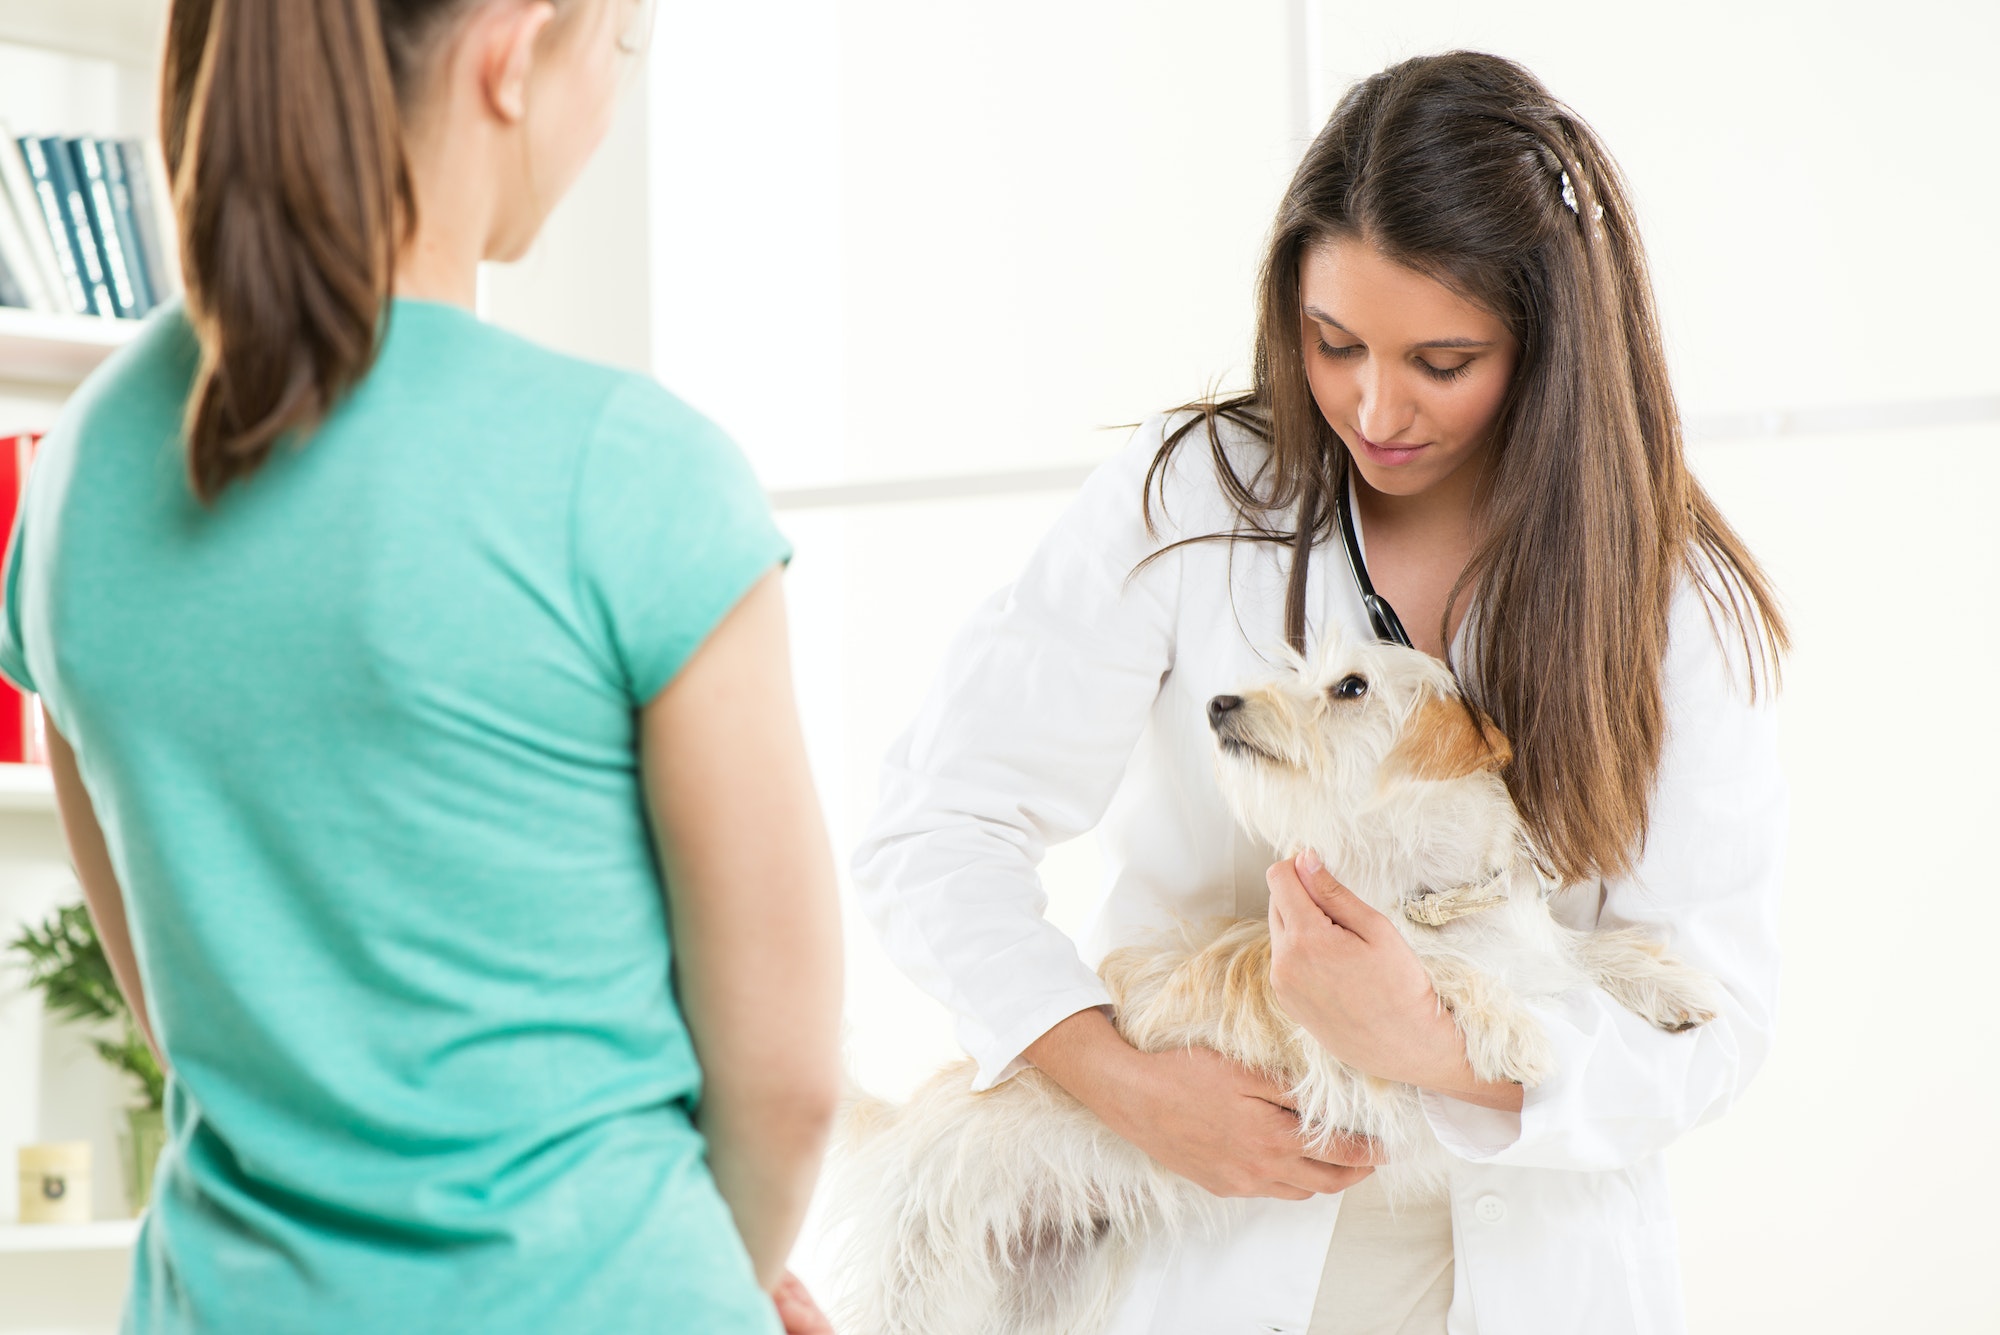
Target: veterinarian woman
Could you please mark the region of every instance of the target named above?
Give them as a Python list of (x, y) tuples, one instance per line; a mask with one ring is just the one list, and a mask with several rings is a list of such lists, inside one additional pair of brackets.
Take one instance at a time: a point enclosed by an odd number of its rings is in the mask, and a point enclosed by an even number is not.
[(788, 551), (743, 460), (715, 429), (648, 379), (567, 359), (485, 326), (472, 313), (478, 263), (518, 257), (607, 130), (617, 89), (647, 34), (635, 0), (176, 0), (171, 12), (162, 120), (185, 248), (188, 294), (81, 388), (42, 449), (8, 567), (0, 669), (42, 695), (61, 810), (81, 880), (121, 983), (170, 1066), (167, 1146), (135, 1256), (127, 1332), (729, 1334), (778, 1330), (771, 1296), (807, 1200), (837, 1092), (838, 936), (831, 865), (794, 718), (778, 570)]
[[(1222, 1196), (1255, 1197), (1226, 1235), (1147, 1257), (1115, 1323), (1119, 1333), (1337, 1332), (1341, 1335), (1609, 1335), (1682, 1329), (1675, 1237), (1660, 1151), (1737, 1098), (1769, 1049), (1776, 978), (1775, 914), (1786, 807), (1769, 707), (1785, 633), (1762, 573), (1687, 470), (1634, 215), (1611, 158), (1589, 129), (1518, 65), (1460, 52), (1401, 63), (1349, 90), (1282, 199), (1260, 291), (1253, 390), (1244, 397), (1154, 419), (1090, 481), (1014, 585), (975, 615), (886, 771), (881, 810), (855, 862), (870, 912), (901, 967), (952, 1008), (985, 1086), (1033, 1062), (1156, 1160)], [(1350, 488), (1368, 572), (1420, 648), (1448, 659), (1513, 741), (1508, 783), (1573, 924), (1642, 926), (1726, 990), (1721, 1018), (1690, 1034), (1658, 1032), (1591, 988), (1543, 1011), (1557, 1072), (1535, 1088), (1481, 1085), (1403, 938), (1309, 861), (1285, 863), (1233, 825), (1216, 788), (1206, 702), (1275, 672), (1274, 646), (1374, 634), (1336, 528), (1335, 497)], [(1179, 918), (1264, 914), (1275, 903), (1275, 971), (1286, 1010), (1354, 1068), (1422, 1088), (1429, 1125), (1456, 1157), (1448, 1207), (1387, 1212), (1353, 1143), (1327, 1163), (1305, 1159), (1280, 1087), (1201, 1050), (1145, 1056), (1122, 1042), (1105, 1013), (1109, 996), (1084, 961)], [(1045, 847), (1098, 826), (1111, 880), (1084, 953), (1044, 920), (1035, 866)]]

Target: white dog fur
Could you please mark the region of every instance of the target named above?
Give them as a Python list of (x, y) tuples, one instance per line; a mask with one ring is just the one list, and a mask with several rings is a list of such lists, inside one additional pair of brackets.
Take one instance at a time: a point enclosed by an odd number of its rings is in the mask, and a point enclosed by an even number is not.
[[(1482, 1079), (1537, 1084), (1551, 1069), (1547, 1040), (1528, 1005), (1593, 981), (1626, 1008), (1666, 1030), (1693, 1028), (1713, 1017), (1712, 984), (1635, 931), (1574, 932), (1551, 917), (1534, 855), (1500, 774), (1511, 757), (1505, 737), (1465, 703), (1447, 667), (1426, 655), (1394, 645), (1331, 641), (1316, 667), (1294, 658), (1282, 679), (1211, 704), (1222, 788), (1238, 820), (1278, 849), (1313, 848), (1349, 888), (1400, 926), (1464, 1037), (1470, 1066)], [(1033, 1068), (982, 1094), (970, 1091), (971, 1063), (944, 1069), (901, 1108), (858, 1099), (845, 1116), (832, 1199), (846, 1237), (839, 1328), (847, 1335), (1090, 1335), (1107, 1324), (1138, 1253), (1161, 1234), (1203, 1229), (1220, 1219), (1226, 1204), (1158, 1165)], [(1115, 951), (1101, 965), (1123, 1037), (1144, 1052), (1207, 1046), (1288, 1085), (1308, 1143), (1323, 1147), (1336, 1132), (1365, 1134), (1387, 1153), (1376, 1175), (1393, 1203), (1442, 1192), (1449, 1156), (1429, 1132), (1415, 1091), (1346, 1068), (1282, 1013), (1269, 985), (1269, 928), (1261, 917), (1186, 924), (1168, 939)]]

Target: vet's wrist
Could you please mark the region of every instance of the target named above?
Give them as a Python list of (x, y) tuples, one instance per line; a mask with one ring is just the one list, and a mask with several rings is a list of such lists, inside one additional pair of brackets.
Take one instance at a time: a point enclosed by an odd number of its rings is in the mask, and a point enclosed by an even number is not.
[(1463, 1036), (1448, 1012), (1441, 1009), (1434, 1015), (1426, 1017), (1410, 1036), (1410, 1044), (1397, 1063), (1394, 1071), (1370, 1072), (1383, 1078), (1458, 1097), (1481, 1083), (1473, 1072), (1466, 1055)]
[(1518, 1083), (1484, 1081), (1474, 1072), (1466, 1055), (1462, 1036), (1447, 1014), (1442, 1017), (1445, 1031), (1437, 1034), (1435, 1046), (1426, 1069), (1416, 1078), (1405, 1081), (1420, 1088), (1490, 1109), (1516, 1113), (1522, 1109), (1525, 1091)]
[(1140, 1077), (1142, 1055), (1122, 1038), (1103, 1009), (1091, 1008), (1066, 1017), (1029, 1047), (1022, 1055), (1103, 1120), (1110, 1122), (1122, 1103), (1121, 1092)]

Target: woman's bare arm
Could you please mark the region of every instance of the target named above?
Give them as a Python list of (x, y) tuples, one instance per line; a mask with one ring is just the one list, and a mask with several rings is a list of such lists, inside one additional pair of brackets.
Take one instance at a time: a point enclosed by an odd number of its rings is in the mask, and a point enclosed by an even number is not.
[(831, 852), (807, 764), (793, 696), (781, 586), (775, 570), (747, 594), (676, 677), (642, 712), (642, 745), (646, 790), (666, 880), (680, 998), (704, 1072), (699, 1124), (709, 1142), (711, 1168), (766, 1289), (776, 1285), (804, 1216), (840, 1089), (841, 930)]
[(71, 856), (101, 943), (116, 980), (131, 1009), (137, 1025), (164, 1072), (168, 1067), (153, 1031), (127, 923), (122, 894), (99, 823), (80, 776), (73, 750), (44, 712), (44, 724), (59, 809)]

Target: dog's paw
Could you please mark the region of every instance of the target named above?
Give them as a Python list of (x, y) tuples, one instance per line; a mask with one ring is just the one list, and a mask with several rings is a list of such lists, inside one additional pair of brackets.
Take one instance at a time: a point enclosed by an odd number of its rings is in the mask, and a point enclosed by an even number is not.
[(1534, 1087), (1554, 1071), (1554, 1056), (1549, 1040), (1540, 1023), (1526, 1009), (1516, 1006), (1486, 1006), (1470, 1014), (1458, 1013), (1459, 1028), (1465, 1039), (1468, 1064), (1479, 1079), (1489, 1082), (1512, 1082)]
[(1683, 1032), (1704, 1026), (1717, 1017), (1712, 988), (1706, 977), (1682, 966), (1669, 965), (1641, 1002), (1642, 1008), (1637, 1012), (1650, 1023), (1669, 1032)]
[(1708, 976), (1677, 961), (1655, 947), (1642, 953), (1632, 952), (1617, 961), (1617, 967), (1603, 969), (1596, 978), (1603, 990), (1626, 1009), (1654, 1026), (1669, 1032), (1682, 1032), (1700, 1027), (1717, 1018), (1718, 1006), (1715, 986)]

